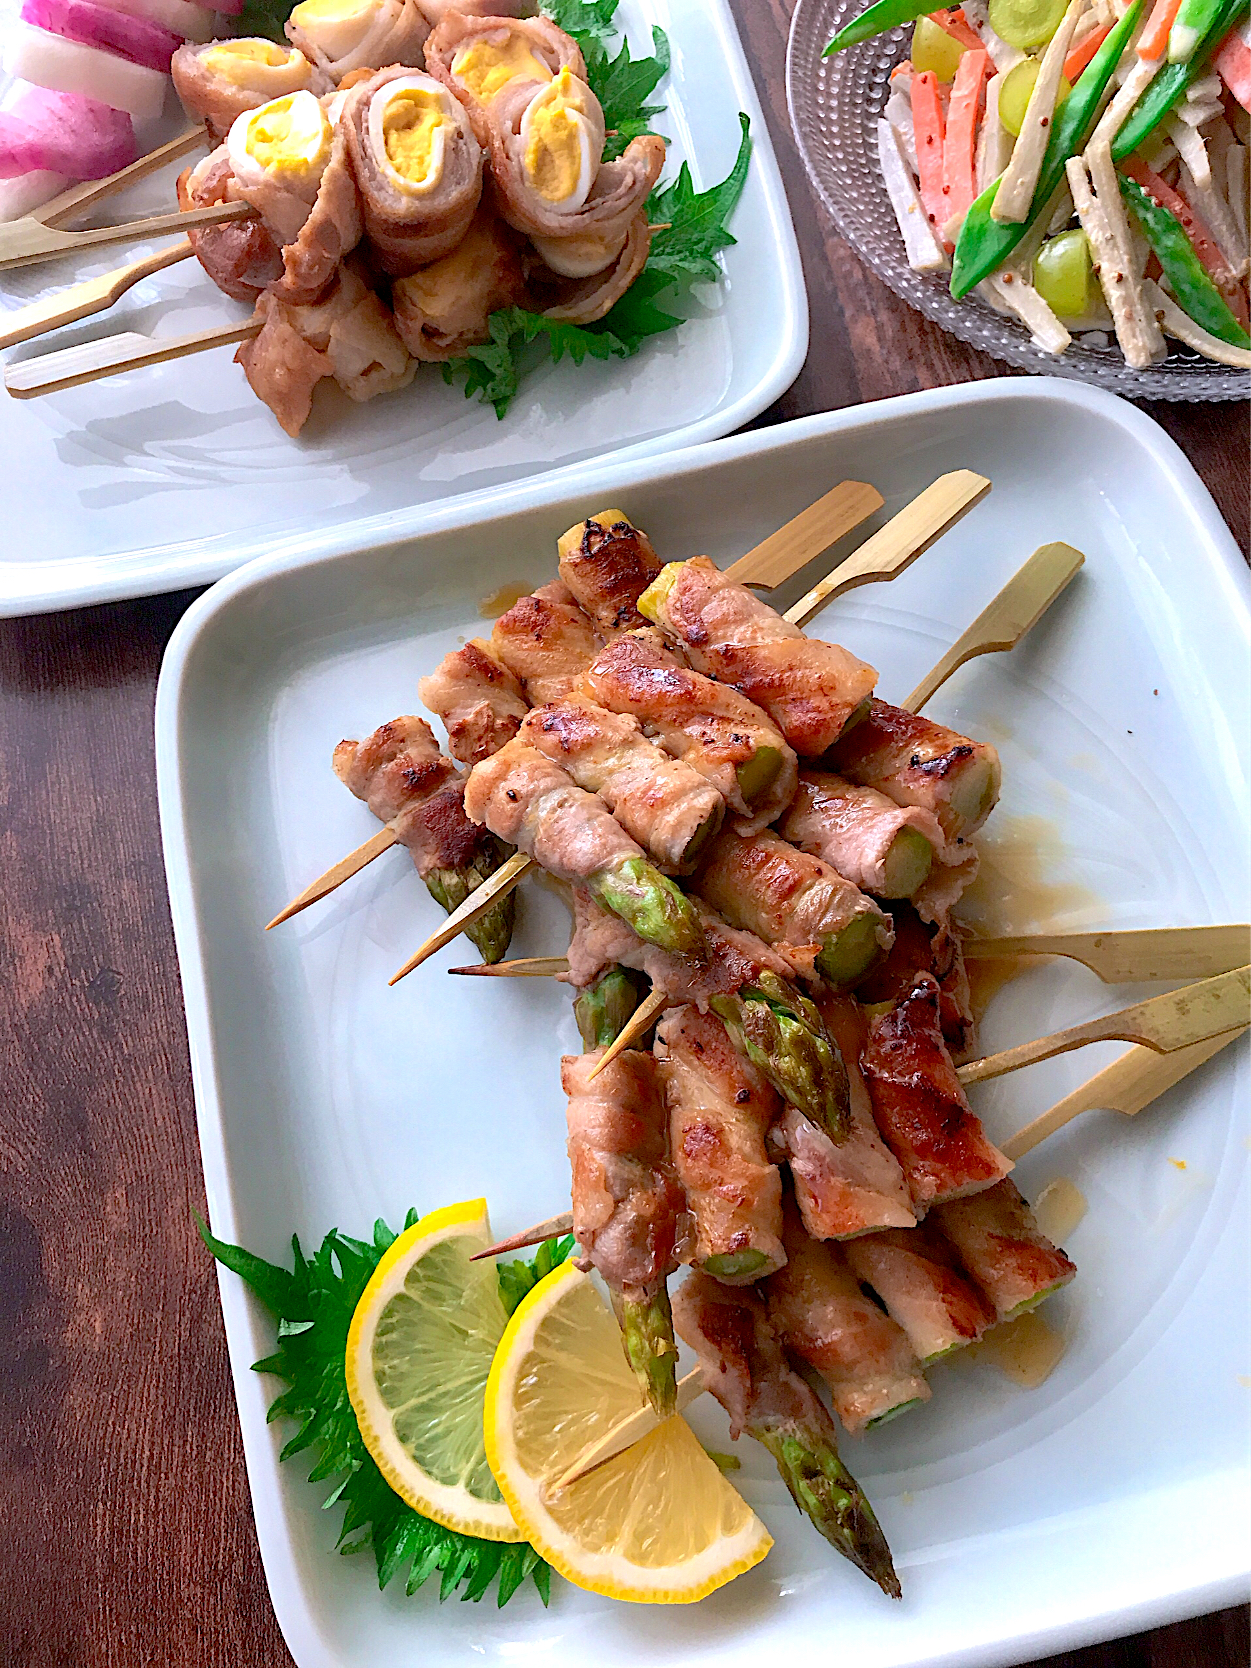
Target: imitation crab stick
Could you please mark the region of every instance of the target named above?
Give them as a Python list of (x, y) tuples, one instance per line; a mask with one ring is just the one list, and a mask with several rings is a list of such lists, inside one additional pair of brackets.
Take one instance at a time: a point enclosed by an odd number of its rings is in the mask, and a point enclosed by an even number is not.
[(977, 50), (981, 48), (982, 42), (966, 21), (962, 10), (958, 6), (949, 10), (941, 10), (928, 14), (932, 21), (967, 51)]
[(945, 125), (936, 76), (931, 71), (914, 75), (911, 92), (912, 106), (921, 198), (928, 219), (939, 235), (949, 216), (946, 207), (947, 198), (944, 189), (944, 171)]
[(1212, 60), (1213, 66), (1220, 74), (1230, 92), (1242, 108), (1251, 113), (1251, 47), (1247, 38), (1247, 25), (1233, 29), (1218, 49)]
[(990, 69), (990, 59), (987, 50), (967, 50), (961, 59), (953, 85), (948, 109), (943, 154), (943, 187), (946, 200), (945, 211), (947, 217), (965, 213), (976, 195), (976, 138), (983, 91)]

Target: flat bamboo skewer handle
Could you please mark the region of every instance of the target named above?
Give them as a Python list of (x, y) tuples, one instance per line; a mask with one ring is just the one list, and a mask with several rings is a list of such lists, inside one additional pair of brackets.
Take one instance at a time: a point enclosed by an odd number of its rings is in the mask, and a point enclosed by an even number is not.
[(0, 349), (31, 339), (105, 310), (114, 304), (125, 292), (142, 279), (193, 255), (194, 251), (189, 239), (184, 238), (164, 250), (98, 277), (84, 281), (54, 296), (33, 303), (12, 313), (0, 315)]
[(1081, 962), (1108, 984), (1158, 980), (1201, 980), (1251, 963), (1251, 924), (1232, 924), (1193, 927), (1057, 934), (964, 941), (965, 959), (990, 960), (1061, 956)]
[(906, 709), (917, 713), (959, 667), (978, 655), (1012, 649), (1071, 581), (1085, 561), (1082, 553), (1060, 541), (1039, 548), (901, 705)]
[(255, 213), (247, 203), (231, 202), (185, 211), (174, 211), (131, 222), (82, 231), (64, 231), (28, 218), (0, 226), (0, 270), (6, 270), (83, 252), (112, 243), (132, 241), (184, 231), (189, 228), (239, 220)]
[(47, 227), (58, 227), (103, 200), (135, 183), (208, 142), (209, 136), (205, 127), (201, 125), (189, 129), (122, 169), (100, 180), (90, 181), (66, 190), (34, 210), (26, 218), (36, 221)]
[(241, 342), (259, 333), (262, 321), (254, 317), (244, 321), (181, 337), (155, 338), (136, 333), (121, 333), (14, 363), (5, 368), (5, 386), (13, 397), (23, 399), (61, 391), (116, 374), (171, 361), (223, 345)]
[(868, 483), (845, 480), (798, 514), (726, 570), (726, 576), (741, 584), (751, 584), (764, 589), (775, 589), (884, 505), (882, 495)]
[(803, 597), (784, 617), (791, 623), (803, 626), (827, 603), (856, 586), (895, 578), (991, 492), (991, 481), (970, 470), (959, 470), (940, 476)]
[(446, 944), (450, 942), (517, 885), (525, 873), (532, 865), (533, 859), (518, 851), (475, 889), (461, 905), (449, 915), (442, 927), (392, 976), (388, 982), (392, 987)]

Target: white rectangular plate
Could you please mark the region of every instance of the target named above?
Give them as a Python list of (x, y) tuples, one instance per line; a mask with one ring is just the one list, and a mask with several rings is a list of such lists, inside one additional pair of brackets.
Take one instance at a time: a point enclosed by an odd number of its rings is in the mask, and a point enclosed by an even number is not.
[[(754, 153), (720, 284), (696, 286), (692, 316), (678, 331), (650, 342), (632, 360), (544, 366), (525, 380), (506, 418), (444, 383), (438, 366), (422, 366), (414, 386), (358, 406), (327, 384), (299, 440), (290, 440), (250, 390), (228, 347), (26, 402), (0, 394), (0, 444), (9, 478), (8, 533), (0, 549), (0, 615), (29, 613), (206, 583), (293, 536), (374, 520), (604, 454), (639, 457), (723, 436), (756, 416), (785, 391), (803, 363), (808, 341), (807, 306), (797, 245), (768, 133), (726, 0), (622, 0), (618, 15), (636, 57), (649, 51), (653, 24), (670, 37), (674, 68), (656, 94), (668, 107), (658, 125), (671, 142), (664, 177), (672, 178), (687, 158), (698, 190), (726, 177), (738, 148), (740, 108), (750, 115)], [(247, 316), (246, 308), (219, 293), (193, 259), (139, 283), (108, 313), (9, 351), (9, 360), (127, 330), (177, 336)], [(0, 274), (0, 309), (6, 312), (139, 257), (154, 246), (122, 245), (82, 262), (59, 261)], [(110, 201), (99, 220), (127, 220), (172, 207), (177, 166)], [(167, 136), (186, 124), (169, 118)]]
[[(527, 484), (488, 520), (450, 504), (417, 539), (339, 557), (269, 557), (219, 585), (188, 612), (171, 642), (158, 688), (157, 750), (166, 859), (186, 1000), (208, 1197), (215, 1232), (278, 1259), (295, 1229), (306, 1247), (332, 1226), (362, 1234), (374, 1220), (485, 1193), (502, 1234), (559, 1210), (569, 1197), (557, 1055), (579, 1047), (563, 985), (448, 979), (444, 969), (477, 957), (462, 939), (393, 990), (385, 979), (440, 919), (403, 852), (391, 852), (329, 900), (267, 936), (260, 924), (376, 826), (330, 771), (333, 743), (416, 706), (416, 678), (482, 624), (475, 604), (506, 582), (551, 578), (556, 535), (581, 515), (618, 504), (647, 528), (662, 555), (734, 558), (843, 476), (875, 482), (892, 512), (941, 471), (968, 465), (993, 479), (992, 496), (896, 583), (853, 591), (816, 622), (878, 665), (887, 697), (907, 691), (1039, 542), (1064, 538), (1087, 553), (1086, 568), (1016, 653), (972, 662), (933, 701), (933, 715), (1000, 745), (1004, 794), (989, 830), (998, 853), (1037, 848), (1042, 882), (1016, 892), (1013, 925), (1132, 927), (1246, 919), (1248, 576), (1206, 492), (1171, 440), (1125, 403), (1067, 382), (1011, 380), (925, 393), (725, 440), (669, 459), (585, 467), (575, 479)], [(1063, 1172), (1085, 1191), (1091, 1211), (1068, 1243), (1081, 1274), (1048, 1311), (1069, 1345), (1047, 1385), (1023, 1392), (983, 1363), (936, 1369), (930, 1404), (845, 1450), (883, 1518), (906, 1594), (892, 1606), (798, 1517), (762, 1450), (744, 1441), (738, 1481), (778, 1543), (760, 1568), (698, 1606), (664, 1611), (615, 1605), (556, 1582), (549, 1612), (526, 1590), (503, 1611), (377, 1591), (371, 1559), (333, 1556), (334, 1524), (264, 1418), (274, 1387), (247, 1370), (272, 1345), (269, 1325), (227, 1274), (222, 1297), (262, 1552), (279, 1621), (300, 1668), (463, 1661), (753, 1668), (790, 1658), (878, 1665), (1013, 1662), (1235, 1601), (1248, 1571), (1244, 1266), (1246, 1047), (1240, 1042), (1133, 1122), (1092, 1113), (1020, 1164), (1026, 1195)], [(983, 1031), (991, 1049), (1124, 1004), (1130, 996), (1065, 962), (1041, 968), (1002, 994)], [(990, 1132), (1005, 1137), (1119, 1051), (1105, 1044), (976, 1091)], [(560, 952), (568, 918), (557, 895), (526, 886), (514, 954)], [(730, 1441), (720, 1409), (701, 1401), (691, 1419), (716, 1449)]]

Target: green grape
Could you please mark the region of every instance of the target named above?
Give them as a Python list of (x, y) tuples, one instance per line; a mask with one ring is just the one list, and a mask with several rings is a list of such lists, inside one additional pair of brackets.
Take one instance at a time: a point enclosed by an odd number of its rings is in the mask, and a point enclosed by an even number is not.
[(916, 73), (933, 72), (940, 82), (949, 83), (953, 80), (964, 52), (964, 47), (929, 17), (924, 15), (918, 19), (914, 31), (910, 55)]
[(1069, 230), (1045, 241), (1036, 255), (1033, 266), (1033, 285), (1057, 316), (1063, 319), (1081, 319), (1089, 311), (1093, 289), (1097, 287), (1093, 272), (1089, 245), (1084, 230)]
[(1058, 29), (1067, 8), (1065, 0), (989, 0), (989, 20), (992, 28), (1007, 44), (1022, 51), (1031, 52), (1046, 45)]
[[(1004, 75), (999, 95), (999, 118), (1005, 129), (1015, 136), (1019, 136), (1040, 68), (1039, 59), (1025, 58)], [(1056, 103), (1057, 110), (1070, 95), (1072, 89), (1067, 79), (1062, 76)]]

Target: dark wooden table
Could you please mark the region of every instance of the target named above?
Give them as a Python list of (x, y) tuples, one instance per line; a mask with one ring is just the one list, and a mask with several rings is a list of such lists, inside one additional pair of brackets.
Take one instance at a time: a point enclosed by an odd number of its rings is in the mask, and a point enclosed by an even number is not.
[[(213, 1269), (196, 1244), (192, 1212), (204, 1206), (183, 1015), (161, 863), (152, 754), (152, 699), (163, 648), (189, 594), (0, 624), (0, 1487), (0, 1668), (135, 1668), (147, 1664), (239, 1668), (290, 1663), (270, 1607), (255, 1540)], [(946, 337), (891, 296), (836, 238), (810, 193), (787, 127), (782, 74), (789, 10), (780, 0), (734, 0), (770, 122), (804, 256), (812, 319), (812, 352), (798, 380), (765, 422), (950, 382), (1000, 374), (1003, 368)], [(1245, 550), (1248, 524), (1248, 411), (1231, 406), (1161, 406), (1152, 410), (1196, 465)], [(1054, 1660), (1087, 1668), (1240, 1668), (1247, 1660), (1247, 1613), (1234, 1609)]]

